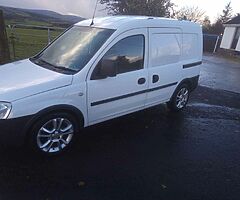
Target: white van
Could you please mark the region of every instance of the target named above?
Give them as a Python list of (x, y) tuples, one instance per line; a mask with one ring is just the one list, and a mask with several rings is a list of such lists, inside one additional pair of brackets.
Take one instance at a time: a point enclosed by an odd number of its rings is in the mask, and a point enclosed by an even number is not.
[(4, 143), (13, 142), (20, 144), (29, 144), (37, 151), (48, 155), (57, 154), (68, 148), (76, 134), (80, 132), (80, 128), (85, 127), (166, 102), (170, 110), (178, 111), (184, 108), (187, 104), (190, 92), (197, 88), (202, 58), (202, 31), (200, 26), (194, 23), (169, 19), (151, 17), (127, 16), (110, 16), (112, 17), (96, 18), (91, 26), (91, 20), (86, 20), (76, 24), (38, 54), (32, 58), (0, 66), (0, 125), (1, 139)]

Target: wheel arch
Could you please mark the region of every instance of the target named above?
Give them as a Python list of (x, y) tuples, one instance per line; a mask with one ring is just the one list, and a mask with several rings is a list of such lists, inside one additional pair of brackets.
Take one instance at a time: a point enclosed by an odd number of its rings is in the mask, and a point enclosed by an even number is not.
[(197, 85), (198, 87), (199, 76), (200, 75), (189, 78), (187, 78), (183, 79), (180, 83), (179, 82), (173, 93), (170, 99), (171, 100), (176, 92), (179, 88), (180, 87), (184, 84), (186, 84), (189, 88), (190, 92), (191, 92), (196, 89)]
[(195, 76), (190, 78), (186, 78), (184, 79), (180, 82), (175, 90), (175, 91), (183, 84), (187, 84), (191, 92), (196, 89), (196, 88), (198, 84), (199, 79), (199, 75), (197, 76)]
[(44, 109), (35, 114), (31, 120), (28, 123), (25, 128), (25, 132), (27, 137), (30, 131), (34, 125), (34, 123), (42, 117), (47, 115), (48, 114), (60, 112), (65, 112), (72, 115), (79, 123), (79, 129), (83, 127), (84, 127), (85, 123), (85, 119), (83, 113), (77, 108), (73, 106), (69, 105), (56, 105)]

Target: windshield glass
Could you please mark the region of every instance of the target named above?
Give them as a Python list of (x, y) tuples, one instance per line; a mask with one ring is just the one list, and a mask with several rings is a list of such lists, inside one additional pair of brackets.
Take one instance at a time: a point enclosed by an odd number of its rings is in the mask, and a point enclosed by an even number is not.
[(81, 70), (89, 61), (105, 42), (112, 34), (115, 30), (88, 27), (84, 27), (74, 26), (60, 37), (48, 47), (38, 55), (31, 60), (37, 64), (45, 67), (48, 65), (57, 68), (61, 70), (75, 71), (76, 72)]

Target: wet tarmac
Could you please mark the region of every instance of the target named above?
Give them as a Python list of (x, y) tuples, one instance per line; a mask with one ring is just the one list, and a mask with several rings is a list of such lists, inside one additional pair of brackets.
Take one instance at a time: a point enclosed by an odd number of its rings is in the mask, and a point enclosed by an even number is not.
[(0, 199), (58, 199), (99, 200), (182, 200), (201, 200), (238, 200), (240, 195), (240, 94), (218, 89), (200, 86), (192, 95), (188, 106), (183, 112), (175, 114), (168, 111), (165, 105), (158, 106), (97, 125), (84, 130), (77, 140), (71, 151), (59, 157), (53, 158), (46, 158), (38, 157), (25, 150), (17, 148), (0, 149)]
[(203, 62), (201, 76), (200, 83), (201, 85), (213, 88), (226, 90), (229, 91), (240, 93), (240, 63), (232, 61), (218, 57), (208, 54), (207, 54), (203, 56)]
[(222, 199), (239, 199), (240, 191), (240, 109), (240, 94), (211, 89), (200, 86), (194, 93), (186, 110), (182, 113), (172, 114), (162, 105), (88, 128), (78, 140), (71, 151), (60, 157), (47, 159), (34, 156), (25, 150), (17, 149), (0, 149), (0, 199), (92, 199), (96, 200), (129, 199)]

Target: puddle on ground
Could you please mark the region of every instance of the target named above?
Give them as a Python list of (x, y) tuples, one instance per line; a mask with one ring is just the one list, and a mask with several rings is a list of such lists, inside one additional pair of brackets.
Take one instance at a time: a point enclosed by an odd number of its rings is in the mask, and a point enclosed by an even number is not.
[(193, 107), (202, 107), (207, 108), (220, 109), (230, 111), (234, 111), (232, 110), (236, 111), (239, 111), (240, 113), (240, 109), (235, 108), (231, 108), (226, 106), (215, 105), (203, 103), (191, 103), (189, 104), (188, 105), (188, 106)]
[(229, 116), (231, 118), (239, 120), (240, 118), (240, 109), (236, 108), (231, 108), (226, 106), (216, 105), (209, 104), (203, 103), (191, 103), (187, 105), (189, 106), (187, 107), (193, 108), (197, 108), (198, 111), (203, 113), (207, 112), (208, 114), (211, 113), (211, 116), (220, 116), (222, 115), (226, 117)]

